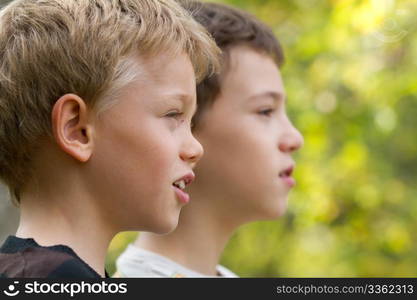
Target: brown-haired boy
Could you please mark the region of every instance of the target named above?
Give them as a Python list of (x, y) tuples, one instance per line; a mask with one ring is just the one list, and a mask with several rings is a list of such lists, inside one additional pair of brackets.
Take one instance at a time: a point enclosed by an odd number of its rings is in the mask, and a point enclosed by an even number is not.
[(193, 180), (194, 176), (191, 170), (202, 155), (202, 147), (191, 135), (190, 124), (195, 108), (195, 82), (214, 69), (217, 63), (217, 47), (204, 30), (173, 0), (15, 0), (1, 10), (0, 19), (0, 177), (8, 186), (20, 208), (21, 218), (16, 236), (10, 236), (0, 250), (0, 277), (63, 277), (96, 278), (105, 275), (104, 262), (108, 244), (116, 233), (127, 230), (149, 230), (163, 234), (173, 230), (177, 224), (180, 209), (189, 199), (183, 188)]
[(194, 121), (193, 133), (203, 146), (205, 153), (195, 170), (197, 176), (194, 184), (190, 187), (191, 203), (182, 211), (177, 229), (168, 235), (160, 236), (142, 232), (135, 244), (129, 246), (117, 261), (118, 277), (187, 277), (216, 276), (233, 277), (237, 275), (218, 264), (222, 251), (233, 232), (244, 223), (260, 220), (277, 218), (285, 212), (289, 192), (295, 183), (292, 174), (295, 165), (291, 154), (302, 146), (303, 138), (288, 119), (285, 108), (285, 92), (279, 68), (283, 62), (283, 52), (271, 29), (246, 12), (221, 4), (188, 1), (185, 5), (213, 36), (223, 52), (222, 70), (219, 75), (205, 79), (198, 87), (198, 109)]

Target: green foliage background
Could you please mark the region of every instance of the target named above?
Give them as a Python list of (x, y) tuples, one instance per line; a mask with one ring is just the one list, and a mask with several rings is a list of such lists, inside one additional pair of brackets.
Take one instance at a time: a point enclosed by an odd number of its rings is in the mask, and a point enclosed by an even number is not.
[[(305, 138), (305, 147), (298, 153), (296, 174), (298, 185), (292, 193), (287, 214), (277, 221), (252, 223), (239, 229), (228, 245), (220, 262), (243, 276), (322, 277), (417, 276), (417, 170), (417, 47), (416, 20), (417, 0), (228, 0), (223, 2), (248, 10), (273, 27), (285, 50), (287, 61), (282, 70), (287, 89), (289, 114)], [(116, 237), (111, 244), (107, 264), (110, 273), (114, 270), (114, 260), (127, 244), (135, 238), (136, 233), (123, 233)]]

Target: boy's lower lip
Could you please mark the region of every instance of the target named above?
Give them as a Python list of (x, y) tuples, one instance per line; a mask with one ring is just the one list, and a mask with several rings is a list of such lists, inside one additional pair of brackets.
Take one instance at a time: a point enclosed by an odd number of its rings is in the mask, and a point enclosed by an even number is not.
[(296, 181), (293, 177), (287, 176), (283, 176), (281, 177), (280, 178), (285, 182), (283, 183), (287, 184), (291, 189), (294, 185), (295, 187)]
[(175, 193), (177, 197), (181, 203), (185, 204), (189, 203), (190, 199), (190, 197), (187, 193), (180, 189), (174, 186)]

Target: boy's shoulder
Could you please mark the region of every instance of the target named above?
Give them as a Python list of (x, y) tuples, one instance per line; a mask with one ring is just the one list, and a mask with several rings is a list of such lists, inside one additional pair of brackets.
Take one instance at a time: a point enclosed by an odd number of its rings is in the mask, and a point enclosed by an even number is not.
[(41, 246), (32, 239), (24, 239), (13, 236), (9, 236), (0, 249), (0, 277), (13, 278), (100, 278), (100, 275), (78, 257), (72, 249), (66, 246), (62, 245), (47, 247)]

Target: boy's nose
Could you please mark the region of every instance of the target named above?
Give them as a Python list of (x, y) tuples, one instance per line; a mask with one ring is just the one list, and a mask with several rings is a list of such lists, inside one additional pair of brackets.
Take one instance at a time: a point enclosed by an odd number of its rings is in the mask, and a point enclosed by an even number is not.
[(293, 125), (289, 120), (287, 129), (283, 134), (280, 139), (279, 146), (280, 151), (290, 153), (296, 151), (302, 147), (304, 143), (304, 139), (302, 135)]
[(203, 155), (204, 151), (203, 147), (197, 139), (190, 133), (188, 140), (187, 138), (187, 143), (184, 144), (183, 149), (181, 152), (181, 159), (188, 163), (190, 163), (192, 167), (193, 168)]

